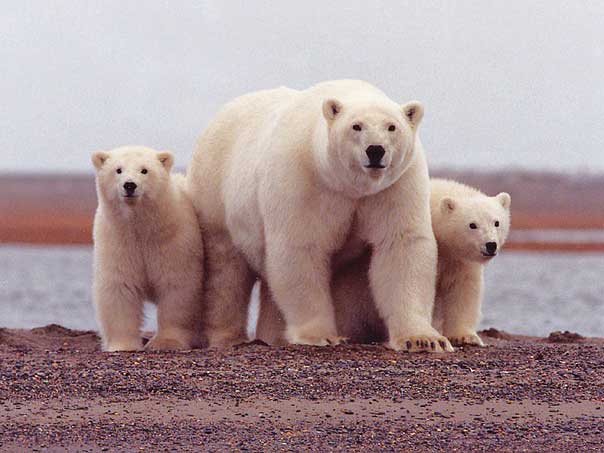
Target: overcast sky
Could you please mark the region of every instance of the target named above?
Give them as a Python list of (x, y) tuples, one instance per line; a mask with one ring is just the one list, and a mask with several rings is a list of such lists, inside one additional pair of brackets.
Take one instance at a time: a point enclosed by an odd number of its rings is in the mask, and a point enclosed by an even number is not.
[(187, 164), (200, 131), (224, 102), (248, 91), (283, 85), (302, 89), (318, 81), (339, 78), (362, 78), (376, 85), (401, 102), (417, 98), (425, 104), (426, 114), (421, 131), (431, 165), (473, 168), (512, 166), (552, 169), (604, 171), (604, 1), (374, 1), (154, 1), (12, 1), (0, 0), (0, 150), (0, 171), (91, 171), (90, 153), (128, 143), (175, 150), (179, 167)]

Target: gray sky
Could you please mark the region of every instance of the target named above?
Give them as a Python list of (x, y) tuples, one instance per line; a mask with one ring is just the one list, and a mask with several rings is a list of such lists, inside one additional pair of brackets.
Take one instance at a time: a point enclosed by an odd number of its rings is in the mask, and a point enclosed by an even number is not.
[(0, 1), (0, 150), (0, 171), (91, 171), (90, 152), (133, 143), (175, 150), (179, 167), (187, 164), (199, 133), (223, 102), (248, 91), (283, 85), (301, 89), (318, 81), (337, 78), (362, 78), (376, 85), (398, 100), (420, 99), (427, 107), (421, 134), (432, 165), (472, 168), (511, 166), (533, 168), (604, 171), (604, 2), (598, 1), (362, 1), (152, 1)]

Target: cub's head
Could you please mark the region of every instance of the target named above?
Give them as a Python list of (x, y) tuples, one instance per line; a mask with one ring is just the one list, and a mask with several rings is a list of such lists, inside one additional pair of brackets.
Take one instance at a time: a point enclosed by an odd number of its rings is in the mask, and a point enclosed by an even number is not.
[(510, 227), (510, 212), (511, 198), (509, 194), (503, 192), (493, 197), (481, 196), (457, 198), (451, 197), (443, 198), (440, 203), (440, 217), (433, 222), (435, 234), (440, 247), (457, 259), (479, 262), (485, 262), (495, 257), (506, 241)]
[(128, 206), (135, 206), (143, 200), (155, 200), (167, 190), (170, 179), (170, 171), (174, 161), (172, 153), (167, 151), (159, 152), (148, 148), (135, 146), (128, 146), (115, 149), (109, 152), (101, 151), (95, 152), (92, 156), (92, 161), (96, 171), (99, 196), (111, 203), (122, 203)]
[(394, 103), (367, 99), (360, 99), (353, 103), (345, 104), (335, 99), (328, 99), (323, 102), (323, 115), (327, 123), (328, 133), (328, 156), (331, 162), (335, 162), (338, 167), (337, 173), (342, 175), (346, 185), (357, 189), (359, 195), (368, 195), (382, 190), (400, 177), (411, 161), (417, 129), (423, 116), (423, 106), (418, 102), (410, 102), (401, 106)]

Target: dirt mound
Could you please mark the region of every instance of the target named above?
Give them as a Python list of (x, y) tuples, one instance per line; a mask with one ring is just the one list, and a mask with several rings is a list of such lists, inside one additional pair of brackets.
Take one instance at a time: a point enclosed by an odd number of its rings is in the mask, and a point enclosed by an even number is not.
[(497, 339), (507, 340), (511, 340), (513, 337), (512, 335), (504, 331), (496, 329), (497, 328), (491, 328), (480, 331), (479, 334), (481, 337), (485, 337)]
[(567, 331), (554, 331), (548, 336), (547, 341), (553, 343), (576, 343), (584, 340), (586, 338), (579, 334)]
[(90, 331), (72, 330), (56, 324), (49, 325), (29, 330), (25, 329), (14, 329), (0, 328), (0, 346), (4, 345), (18, 350), (23, 351), (38, 349), (45, 350), (66, 350), (64, 349), (92, 352), (99, 349), (99, 338), (95, 331)]

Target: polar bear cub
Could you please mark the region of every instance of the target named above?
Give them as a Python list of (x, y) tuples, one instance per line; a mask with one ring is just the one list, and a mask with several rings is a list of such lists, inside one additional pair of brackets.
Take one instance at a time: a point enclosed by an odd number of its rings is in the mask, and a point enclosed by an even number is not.
[(221, 110), (202, 135), (187, 174), (188, 186), (203, 228), (207, 262), (208, 337), (211, 346), (223, 347), (246, 341), (245, 329), (250, 291), (258, 276), (265, 284), (285, 319), (285, 337), (289, 343), (319, 345), (337, 344), (341, 339), (338, 335), (330, 287), (332, 279), (331, 261), (354, 253), (352, 244), (360, 243), (373, 246), (368, 279), (374, 299), (389, 334), (389, 346), (394, 349), (438, 351), (452, 350), (451, 344), (431, 326), (435, 286), (437, 249), (430, 218), (428, 171), (418, 131), (423, 114), (423, 105), (414, 101), (400, 104), (390, 99), (379, 89), (363, 81), (341, 80), (320, 83), (303, 91), (284, 88), (256, 92), (235, 99)]
[(510, 227), (510, 213), (511, 197), (505, 191), (491, 198), (476, 189), (454, 181), (433, 178), (432, 183), (431, 207), (434, 231), (438, 244), (439, 253), (437, 287), (433, 323), (453, 344), (458, 346), (466, 344), (484, 346), (476, 331), (481, 314), (481, 305), (483, 289), (483, 272), (485, 264), (495, 257), (506, 241)]
[(158, 331), (146, 346), (147, 349), (160, 350), (189, 349), (200, 344), (200, 330), (203, 266), (202, 238), (196, 214), (184, 188), (184, 176), (170, 173), (174, 158), (171, 152), (158, 152), (141, 146), (128, 146), (105, 152), (101, 151), (93, 154), (92, 161), (96, 170), (98, 205), (94, 222), (94, 269), (93, 298), (105, 351), (121, 351), (140, 350), (143, 346), (140, 330), (143, 318), (143, 302), (150, 301), (158, 305)]
[[(454, 181), (439, 179), (431, 179), (431, 207), (433, 228), (438, 244), (438, 266), (435, 303), (432, 324), (455, 345), (484, 345), (476, 332), (481, 313), (484, 267), (498, 252), (505, 243), (510, 227), (510, 210), (511, 198), (506, 192), (490, 197), (476, 189)], [(346, 266), (336, 270), (332, 288), (339, 333), (354, 342), (363, 343), (387, 340), (387, 332), (372, 299), (367, 278), (370, 252), (366, 253)], [(275, 308), (263, 298), (258, 327), (260, 334), (270, 338), (278, 335), (265, 326), (275, 324), (271, 319), (276, 318)]]

